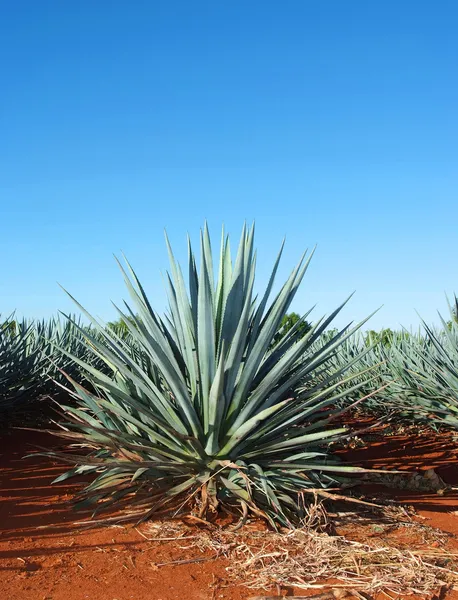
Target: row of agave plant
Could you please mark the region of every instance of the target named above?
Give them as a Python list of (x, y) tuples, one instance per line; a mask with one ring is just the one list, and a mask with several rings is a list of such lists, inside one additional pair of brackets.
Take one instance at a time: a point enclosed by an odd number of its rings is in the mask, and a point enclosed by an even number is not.
[(77, 381), (89, 383), (84, 373), (65, 352), (78, 356), (87, 363), (103, 368), (103, 362), (98, 359), (87, 344), (81, 332), (90, 333), (90, 328), (76, 326), (76, 321), (59, 317), (40, 321), (17, 320), (12, 316), (0, 321), (0, 410), (4, 415), (36, 399), (57, 396), (67, 381), (65, 374), (69, 375)]
[[(431, 425), (458, 428), (458, 299), (455, 298), (454, 307), (450, 306), (450, 319), (446, 321), (439, 315), (441, 326), (434, 328), (423, 322), (422, 329), (414, 333), (406, 331), (391, 332), (382, 344), (379, 340), (374, 342), (369, 335), (358, 332), (343, 344), (332, 360), (329, 369), (335, 369), (351, 361), (356, 355), (361, 359), (348, 370), (355, 375), (351, 383), (365, 381), (357, 394), (350, 392), (348, 384), (344, 384), (349, 393), (344, 400), (344, 405), (357, 401), (359, 396), (368, 397), (363, 404), (364, 410), (382, 416), (392, 415), (398, 419), (402, 418)], [(318, 345), (324, 343), (325, 338), (318, 341)]]
[[(101, 509), (125, 507), (125, 519), (144, 518), (165, 512), (175, 514), (198, 507), (200, 517), (219, 510), (240, 511), (242, 523), (250, 513), (266, 518), (274, 526), (295, 526), (304, 515), (304, 499), (317, 488), (335, 488), (362, 470), (343, 463), (330, 450), (330, 443), (348, 438), (349, 433), (340, 416), (365, 398), (368, 407), (391, 406), (413, 415), (433, 413), (438, 420), (454, 425), (457, 392), (458, 338), (455, 324), (440, 333), (426, 329), (427, 337), (400, 335), (390, 345), (372, 344), (359, 331), (366, 321), (337, 330), (329, 328), (346, 301), (331, 314), (304, 328), (309, 312), (285, 333), (280, 329), (310, 262), (311, 254), (303, 256), (281, 287), (276, 287), (275, 280), (283, 248), (279, 252), (265, 290), (259, 293), (255, 285), (256, 253), (254, 247), (254, 228), (244, 228), (234, 256), (227, 235), (222, 234), (218, 261), (214, 259), (207, 226), (201, 233), (199, 266), (190, 241), (188, 247), (187, 282), (167, 240), (171, 268), (166, 277), (168, 312), (162, 316), (154, 310), (130, 263), (119, 264), (132, 302), (117, 310), (125, 328), (111, 328), (95, 319), (74, 300), (91, 325), (86, 327), (70, 316), (57, 334), (56, 322), (50, 328), (21, 326), (20, 332), (2, 331), (19, 358), (5, 363), (3, 340), (0, 347), (0, 379), (11, 377), (14, 398), (26, 395), (34, 381), (33, 373), (41, 373), (38, 387), (56, 378), (59, 385), (65, 377), (72, 401), (61, 401), (62, 417), (60, 435), (80, 447), (78, 452), (50, 453), (72, 466), (58, 481), (78, 474), (92, 475), (92, 480), (79, 494), (79, 506)], [(33, 350), (43, 344), (47, 351)]]

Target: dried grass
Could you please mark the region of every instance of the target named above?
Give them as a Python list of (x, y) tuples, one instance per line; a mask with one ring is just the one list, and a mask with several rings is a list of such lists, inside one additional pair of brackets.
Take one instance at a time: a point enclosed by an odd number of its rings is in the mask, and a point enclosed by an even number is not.
[(144, 530), (151, 541), (173, 538), (187, 554), (196, 549), (203, 553), (228, 559), (230, 565), (226, 568), (231, 583), (245, 586), (250, 589), (295, 588), (303, 590), (321, 589), (348, 590), (372, 594), (384, 593), (386, 597), (415, 594), (425, 599), (458, 583), (457, 556), (442, 549), (426, 549), (422, 547), (403, 548), (390, 539), (372, 539), (366, 542), (355, 541), (311, 527), (309, 523), (320, 521), (318, 504), (315, 513), (310, 516), (310, 522), (300, 529), (275, 532), (254, 529), (248, 526), (237, 532), (207, 524), (197, 528), (178, 521), (159, 522), (148, 524)]
[[(458, 582), (458, 573), (453, 571), (453, 556), (437, 550), (403, 550), (390, 545), (380, 545), (356, 542), (340, 536), (333, 536), (304, 528), (284, 534), (272, 533), (238, 534), (236, 541), (223, 540), (223, 547), (233, 543), (228, 556), (232, 561), (227, 570), (235, 579), (254, 589), (268, 589), (274, 585), (304, 589), (317, 589), (329, 587), (329, 580), (334, 580), (333, 588), (355, 589), (371, 593), (383, 591), (398, 594), (417, 594), (423, 596), (435, 593), (443, 587)], [(215, 549), (215, 541), (209, 540), (209, 545)]]

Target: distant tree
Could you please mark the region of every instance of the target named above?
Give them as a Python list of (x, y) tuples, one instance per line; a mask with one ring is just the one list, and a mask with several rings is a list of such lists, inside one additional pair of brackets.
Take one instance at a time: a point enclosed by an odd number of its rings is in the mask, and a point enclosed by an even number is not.
[(17, 328), (17, 324), (15, 320), (14, 319), (10, 319), (0, 324), (0, 332), (8, 333), (9, 335), (14, 337), (16, 334)]
[(455, 323), (458, 323), (458, 298), (455, 294), (454, 299), (454, 303), (453, 303), (451, 311), (452, 319)]
[[(280, 326), (279, 330), (274, 339), (273, 345), (275, 345), (302, 319), (298, 313), (293, 312), (285, 315), (282, 320)], [(299, 337), (300, 338), (304, 337), (308, 332), (311, 328), (311, 324), (306, 321), (303, 321), (298, 325)]]
[[(129, 330), (128, 326), (123, 318), (119, 318), (117, 321), (108, 322), (107, 326), (114, 331), (117, 335), (124, 336), (128, 334)], [(136, 324), (134, 318), (128, 315), (127, 320), (128, 322), (136, 327)], [(137, 314), (137, 320), (139, 318)]]
[(368, 331), (366, 335), (366, 345), (370, 346), (375, 344), (380, 343), (384, 346), (390, 346), (393, 340), (394, 334), (392, 330), (388, 328), (383, 328), (379, 332), (372, 330)]
[(455, 294), (454, 299), (454, 301), (451, 306), (450, 309), (451, 319), (446, 323), (448, 330), (452, 330), (453, 325), (458, 325), (458, 298)]

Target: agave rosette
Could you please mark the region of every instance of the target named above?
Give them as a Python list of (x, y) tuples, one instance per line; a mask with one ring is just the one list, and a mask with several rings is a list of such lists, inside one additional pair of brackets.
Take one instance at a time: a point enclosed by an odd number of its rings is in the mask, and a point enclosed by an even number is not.
[(321, 347), (314, 345), (344, 305), (314, 324), (305, 336), (300, 332), (300, 321), (275, 345), (275, 337), (309, 265), (311, 255), (305, 255), (270, 302), (282, 250), (278, 255), (264, 293), (258, 297), (254, 294), (256, 255), (253, 244), (254, 228), (244, 230), (233, 262), (228, 238), (223, 233), (216, 275), (207, 226), (201, 233), (201, 255), (199, 271), (190, 242), (188, 246), (188, 286), (168, 242), (171, 269), (166, 279), (170, 311), (162, 317), (153, 309), (141, 284), (129, 263), (120, 266), (133, 304), (118, 312), (129, 329), (130, 338), (121, 337), (85, 313), (92, 320), (94, 335), (76, 325), (91, 350), (115, 373), (113, 378), (75, 356), (70, 358), (86, 371), (98, 393), (92, 393), (75, 383), (74, 391), (79, 407), (64, 407), (68, 420), (62, 435), (92, 450), (84, 456), (65, 453), (61, 458), (77, 464), (58, 480), (83, 473), (94, 473), (94, 480), (80, 492), (81, 505), (98, 508), (129, 505), (124, 518), (146, 518), (155, 513), (186, 510), (198, 506), (201, 517), (218, 507), (261, 515), (274, 524), (293, 526), (301, 517), (303, 491), (340, 485), (346, 474), (364, 471), (341, 463), (329, 450), (329, 443), (348, 435), (346, 427), (332, 424), (341, 411), (337, 404), (346, 394), (355, 394), (365, 379), (352, 385), (344, 373), (360, 360), (358, 356), (329, 373), (325, 365), (360, 325), (333, 332)]

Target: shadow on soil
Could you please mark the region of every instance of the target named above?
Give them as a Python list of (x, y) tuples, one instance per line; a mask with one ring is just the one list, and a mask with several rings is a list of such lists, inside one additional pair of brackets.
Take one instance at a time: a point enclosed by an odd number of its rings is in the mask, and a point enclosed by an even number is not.
[(71, 503), (72, 496), (82, 484), (83, 480), (76, 483), (50, 484), (56, 477), (66, 470), (66, 465), (55, 464), (49, 457), (37, 456), (23, 458), (29, 453), (38, 454), (37, 446), (58, 449), (59, 440), (48, 434), (16, 430), (1, 433), (0, 442), (0, 564), (6, 559), (18, 559), (18, 566), (1, 566), (0, 571), (33, 571), (42, 567), (35, 562), (39, 557), (79, 553), (89, 550), (97, 552), (116, 552), (142, 546), (145, 541), (138, 535), (113, 527), (96, 528), (92, 526), (79, 526), (74, 523), (88, 519), (88, 512), (74, 512)]
[(72, 511), (70, 500), (82, 483), (70, 483), (51, 485), (52, 481), (66, 470), (66, 466), (57, 464), (47, 457), (40, 456), (24, 457), (29, 454), (38, 454), (37, 446), (56, 449), (60, 446), (58, 440), (49, 434), (17, 430), (11, 430), (2, 434), (0, 440), (0, 541), (39, 535), (43, 536), (60, 534), (72, 531), (72, 522), (81, 520), (86, 515)]
[(425, 431), (420, 433), (411, 433), (404, 435), (384, 435), (380, 432), (364, 437), (365, 445), (359, 448), (345, 449), (338, 452), (347, 463), (370, 469), (399, 470), (411, 472), (421, 472), (433, 468), (447, 486), (446, 493), (442, 495), (431, 492), (392, 489), (381, 485), (372, 484), (362, 485), (360, 489), (364, 493), (375, 497), (380, 496), (393, 499), (403, 504), (411, 505), (417, 510), (433, 511), (445, 513), (458, 509), (458, 440), (452, 432), (441, 432)]
[[(19, 558), (66, 552), (73, 553), (93, 546), (85, 546), (85, 533), (94, 532), (94, 528), (76, 526), (75, 521), (84, 521), (89, 514), (72, 510), (71, 499), (83, 482), (75, 480), (55, 485), (50, 483), (68, 467), (54, 463), (50, 457), (36, 456), (24, 458), (26, 454), (38, 454), (37, 447), (60, 448), (60, 441), (49, 434), (18, 430), (10, 430), (0, 435), (0, 542), (3, 542), (0, 558)], [(432, 434), (426, 435), (415, 435), (372, 438), (364, 448), (348, 449), (340, 452), (345, 461), (369, 468), (415, 470), (434, 468), (449, 486), (458, 486), (458, 443), (448, 434)], [(393, 490), (377, 485), (360, 487), (363, 493), (377, 497), (388, 497), (405, 504), (412, 505), (418, 510), (449, 512), (458, 506), (458, 496), (455, 491), (442, 496), (432, 493)], [(112, 537), (117, 537), (113, 528), (100, 528), (100, 551), (120, 545)], [(131, 541), (126, 539), (121, 546), (140, 546), (143, 540)], [(51, 547), (53, 538), (60, 538), (59, 546)], [(61, 536), (69, 537), (69, 543), (64, 545)], [(44, 546), (37, 548), (37, 539)]]

